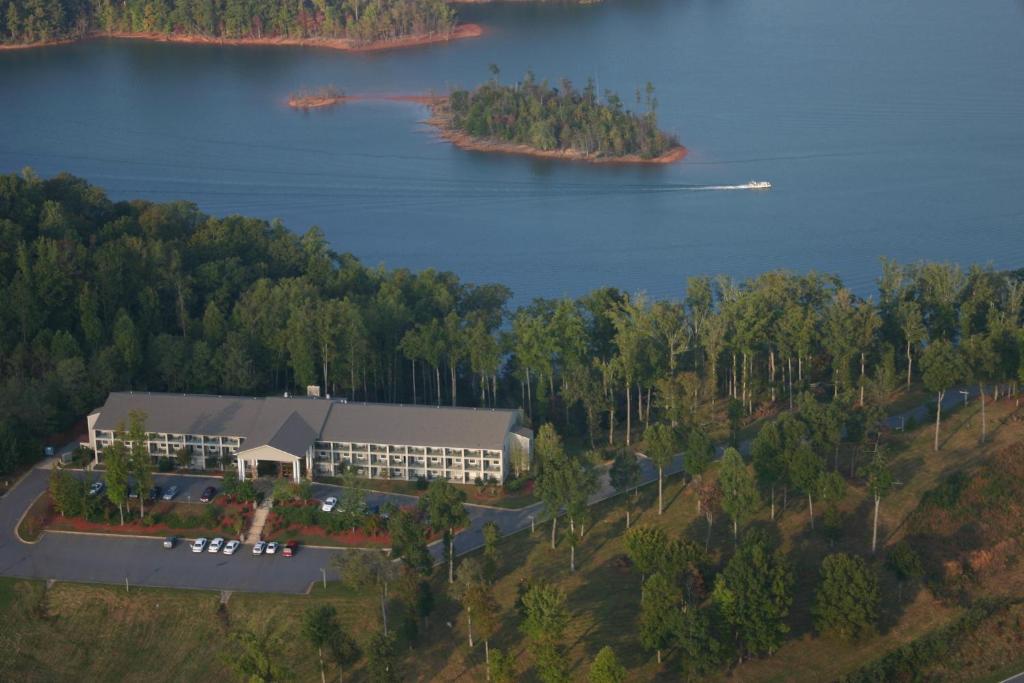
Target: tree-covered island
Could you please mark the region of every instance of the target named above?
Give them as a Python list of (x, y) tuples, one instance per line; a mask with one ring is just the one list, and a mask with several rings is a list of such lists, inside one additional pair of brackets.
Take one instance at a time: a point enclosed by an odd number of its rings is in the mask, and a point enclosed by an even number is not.
[(564, 78), (557, 88), (545, 81), (538, 82), (530, 71), (519, 83), (506, 85), (497, 82), (498, 69), (492, 65), (493, 79), (473, 90), (456, 90), (435, 105), (432, 123), (442, 130), (444, 136), (458, 146), (469, 149), (593, 161), (668, 163), (682, 158), (686, 153), (676, 137), (658, 128), (653, 84), (648, 83), (643, 93), (637, 92), (637, 105), (644, 105), (645, 113), (635, 113), (627, 109), (619, 96), (608, 90), (601, 99), (593, 81), (589, 80), (581, 91)]
[(0, 46), (27, 46), (69, 41), (94, 36), (133, 37), (192, 42), (260, 43), (271, 44), (313, 44), (344, 49), (364, 49), (380, 46), (415, 44), (479, 35), (479, 26), (457, 24), (455, 13), (443, 0), (300, 0), (293, 2), (277, 0), (124, 0), (0, 0)]

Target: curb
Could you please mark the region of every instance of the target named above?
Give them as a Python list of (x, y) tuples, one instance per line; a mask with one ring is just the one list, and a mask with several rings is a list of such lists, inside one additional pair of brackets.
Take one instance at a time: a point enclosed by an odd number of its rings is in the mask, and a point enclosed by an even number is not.
[(33, 545), (39, 542), (48, 530), (43, 529), (35, 540), (30, 541), (22, 538), (19, 532), (19, 528), (31, 509), (42, 496), (48, 492), (45, 488), (26, 506), (16, 523), (13, 530), (15, 538), (20, 542), (24, 544)]

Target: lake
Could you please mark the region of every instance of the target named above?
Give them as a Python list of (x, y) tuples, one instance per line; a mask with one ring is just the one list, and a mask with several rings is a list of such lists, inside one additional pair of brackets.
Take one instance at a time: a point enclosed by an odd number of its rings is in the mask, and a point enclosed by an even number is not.
[[(610, 0), (600, 5), (506, 4), (460, 7), (461, 18), (484, 25), (484, 37), (422, 48), (366, 54), (300, 48), (199, 46), (104, 40), (38, 50), (0, 53), (0, 172), (31, 166), (45, 176), (67, 169), (107, 189), (113, 198), (189, 199), (213, 215), (233, 213), (280, 219), (297, 232), (318, 224), (336, 249), (353, 253), (368, 264), (453, 270), (466, 280), (506, 282), (521, 303), (537, 296), (576, 295), (603, 284), (678, 298), (688, 275), (726, 273), (740, 278), (777, 268), (835, 272), (860, 294), (872, 293), (880, 258), (953, 260), (1019, 268), (1024, 258), (1024, 2), (1005, 0), (966, 4), (959, 0), (865, 0), (854, 3), (788, 0)], [(488, 78), (490, 63), (501, 65), (501, 81), (512, 81), (531, 68), (539, 78), (568, 78), (581, 87), (589, 76), (627, 99), (648, 80), (656, 84), (660, 122), (690, 149), (685, 161), (668, 167), (610, 167), (463, 152), (446, 144), (422, 123), (427, 110), (410, 103), (362, 102), (306, 113), (289, 110), (283, 100), (302, 86), (336, 85), (349, 93), (420, 93), (476, 84)], [(702, 186), (744, 183), (753, 179), (773, 182), (771, 192), (708, 190)]]

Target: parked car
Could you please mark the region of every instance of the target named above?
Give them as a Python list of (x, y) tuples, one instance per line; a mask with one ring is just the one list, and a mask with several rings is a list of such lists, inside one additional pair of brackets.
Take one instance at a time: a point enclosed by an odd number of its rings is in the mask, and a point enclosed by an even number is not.
[(207, 540), (204, 536), (196, 539), (192, 542), (191, 547), (192, 552), (197, 553), (201, 553), (206, 548)]
[(171, 549), (175, 547), (177, 539), (174, 535), (168, 536), (164, 539), (163, 544), (164, 549)]
[(295, 540), (289, 540), (285, 545), (282, 553), (283, 557), (291, 557), (297, 553), (299, 543)]
[(128, 490), (128, 498), (133, 499), (138, 499), (139, 495), (139, 489), (137, 486), (133, 486), (129, 485)]
[(105, 490), (106, 486), (104, 482), (100, 481), (96, 481), (90, 486), (88, 494), (90, 496), (96, 496), (100, 494)]
[(172, 485), (167, 488), (164, 492), (162, 498), (165, 501), (169, 501), (173, 500), (176, 496), (179, 489), (177, 485)]
[(241, 543), (237, 540), (233, 539), (226, 543), (225, 548), (224, 546), (223, 554), (228, 555), (233, 555), (239, 547)]
[(200, 497), (200, 501), (204, 503), (208, 503), (215, 497), (217, 489), (212, 486), (207, 486), (203, 491)]
[(219, 552), (222, 548), (224, 544), (224, 538), (218, 537), (212, 540), (209, 545), (208, 552), (215, 553)]
[(162, 490), (160, 486), (155, 485), (150, 488), (147, 498), (150, 502), (154, 502), (161, 497)]
[(337, 497), (328, 497), (322, 502), (321, 510), (328, 513), (332, 512), (335, 508), (338, 502)]
[(264, 551), (267, 544), (263, 541), (258, 541), (253, 547), (253, 555), (263, 555)]
[(267, 544), (265, 548), (265, 554), (270, 555), (275, 554), (279, 546), (277, 542), (272, 541)]

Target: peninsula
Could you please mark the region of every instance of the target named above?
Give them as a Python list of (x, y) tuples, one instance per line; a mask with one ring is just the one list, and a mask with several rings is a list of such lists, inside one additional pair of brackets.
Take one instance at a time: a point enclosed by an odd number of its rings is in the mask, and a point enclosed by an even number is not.
[(244, 3), (237, 0), (201, 5), (185, 0), (172, 0), (166, 3), (146, 1), (139, 8), (133, 3), (111, 3), (100, 0), (53, 0), (58, 8), (42, 14), (21, 12), (13, 2), (3, 17), (6, 30), (0, 32), (0, 49), (23, 49), (67, 43), (90, 38), (122, 38), (198, 44), (307, 46), (349, 51), (368, 51), (416, 46), (482, 35), (482, 29), (476, 24), (458, 25), (455, 12), (442, 0), (371, 0), (367, 3), (352, 3), (335, 0), (314, 3), (308, 0), (291, 3), (281, 0), (260, 0)]
[(667, 164), (682, 160), (687, 151), (674, 136), (658, 129), (653, 87), (648, 84), (645, 97), (646, 113), (637, 114), (624, 109), (621, 99), (610, 91), (599, 101), (593, 82), (578, 92), (567, 80), (554, 89), (545, 82), (537, 83), (530, 73), (523, 82), (505, 87), (493, 80), (471, 91), (456, 90), (447, 95), (348, 94), (332, 86), (295, 92), (286, 100), (289, 107), (305, 110), (323, 108), (354, 101), (405, 101), (429, 106), (432, 114), (426, 122), (437, 130), (442, 138), (465, 150), (510, 154), (593, 163), (639, 164)]

